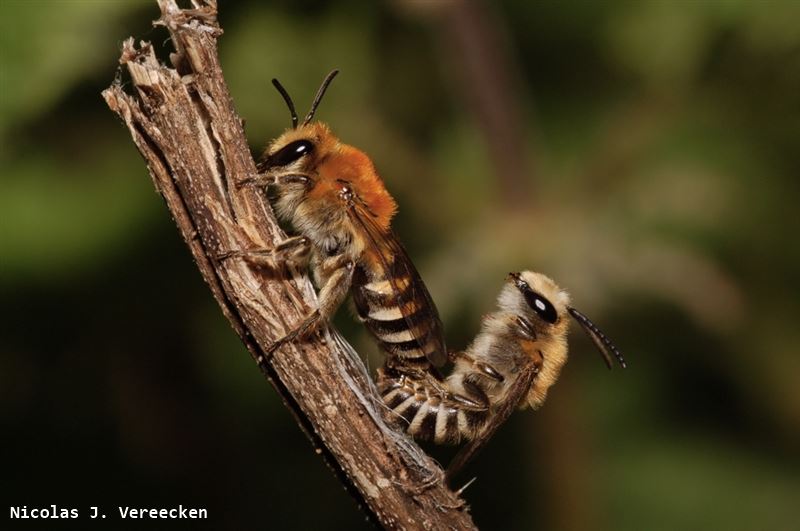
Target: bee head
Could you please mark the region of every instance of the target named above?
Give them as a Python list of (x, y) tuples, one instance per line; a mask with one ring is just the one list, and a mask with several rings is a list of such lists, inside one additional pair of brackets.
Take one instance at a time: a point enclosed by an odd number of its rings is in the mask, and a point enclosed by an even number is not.
[(574, 318), (599, 350), (609, 368), (612, 368), (612, 359), (616, 359), (620, 366), (626, 368), (626, 363), (621, 353), (606, 335), (585, 315), (570, 305), (570, 300), (568, 294), (562, 290), (549, 278), (544, 275), (528, 271), (518, 273), (510, 273), (508, 278), (511, 285), (519, 293), (512, 296), (501, 297), (501, 307), (505, 304), (507, 310), (518, 312), (518, 315), (529, 316), (533, 313), (542, 322), (561, 327), (564, 315), (569, 314)]
[(501, 308), (533, 319), (544, 324), (554, 325), (559, 323), (566, 312), (570, 301), (568, 294), (562, 290), (548, 277), (539, 273), (524, 271), (519, 273), (509, 273), (508, 278), (509, 283), (501, 295), (500, 304)]

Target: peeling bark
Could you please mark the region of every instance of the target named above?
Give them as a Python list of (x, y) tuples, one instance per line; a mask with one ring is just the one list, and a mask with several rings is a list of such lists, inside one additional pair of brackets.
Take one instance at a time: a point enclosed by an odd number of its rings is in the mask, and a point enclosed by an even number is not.
[(167, 27), (176, 51), (170, 55), (172, 68), (159, 63), (150, 44), (144, 41), (137, 47), (131, 37), (124, 44), (120, 62), (130, 73), (134, 93), (129, 95), (117, 81), (102, 93), (106, 103), (125, 123), (198, 266), (220, 308), (308, 437), (363, 509), (383, 527), (395, 529), (475, 529), (463, 501), (444, 484), (443, 470), (406, 436), (385, 425), (383, 406), (360, 358), (335, 330), (327, 327), (311, 337), (280, 348), (267, 363), (262, 353), (317, 305), (312, 285), (303, 272), (291, 271), (279, 276), (239, 260), (216, 261), (215, 257), (232, 249), (268, 248), (285, 238), (261, 192), (251, 188), (238, 188), (233, 184), (257, 173), (239, 118), (236, 114), (218, 60), (216, 39), (223, 33), (216, 20), (215, 0), (192, 0), (193, 9), (179, 9), (174, 0), (158, 0), (162, 16), (153, 24)]

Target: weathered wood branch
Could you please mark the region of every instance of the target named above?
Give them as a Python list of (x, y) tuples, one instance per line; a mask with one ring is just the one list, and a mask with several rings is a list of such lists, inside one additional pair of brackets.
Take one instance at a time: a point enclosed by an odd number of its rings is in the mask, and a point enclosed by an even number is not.
[(257, 173), (240, 120), (234, 109), (218, 60), (216, 39), (223, 33), (216, 20), (215, 0), (193, 0), (193, 9), (179, 9), (175, 0), (159, 0), (162, 16), (154, 24), (168, 28), (175, 51), (170, 57), (172, 68), (159, 63), (150, 44), (142, 41), (137, 48), (132, 37), (124, 43), (120, 62), (130, 73), (134, 93), (129, 95), (118, 81), (102, 93), (109, 107), (123, 119), (146, 162), (157, 190), (161, 193), (204, 278), (227, 319), (303, 429), (363, 508), (384, 527), (402, 529), (475, 529), (463, 501), (444, 485), (442, 469), (409, 439), (384, 424), (382, 405), (361, 360), (333, 329), (325, 329), (315, 336), (279, 349), (268, 363), (261, 353), (316, 306), (314, 290), (304, 273), (295, 271), (280, 276), (253, 267), (241, 260), (218, 261), (214, 258), (231, 249), (268, 248), (285, 238), (261, 192), (248, 187), (238, 188), (234, 184)]

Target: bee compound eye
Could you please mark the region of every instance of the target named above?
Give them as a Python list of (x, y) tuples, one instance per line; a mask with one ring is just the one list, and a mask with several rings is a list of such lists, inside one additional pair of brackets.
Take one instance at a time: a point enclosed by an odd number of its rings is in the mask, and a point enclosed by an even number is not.
[(529, 289), (524, 291), (525, 298), (527, 303), (537, 314), (540, 318), (549, 323), (554, 324), (558, 318), (557, 312), (551, 302), (544, 297), (530, 289)]
[(267, 167), (279, 167), (286, 166), (296, 161), (305, 155), (312, 153), (314, 149), (314, 144), (308, 140), (299, 140), (290, 143), (268, 157)]

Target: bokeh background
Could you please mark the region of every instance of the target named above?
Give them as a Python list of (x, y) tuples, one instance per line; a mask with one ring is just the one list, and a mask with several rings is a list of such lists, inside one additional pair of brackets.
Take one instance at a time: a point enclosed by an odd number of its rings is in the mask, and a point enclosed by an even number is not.
[[(789, 530), (800, 522), (800, 247), (797, 242), (800, 152), (800, 1), (437, 2), (258, 2), (221, 2), (221, 61), (254, 151), (289, 125), (289, 113), (268, 80), (278, 76), (304, 110), (327, 70), (342, 69), (317, 114), (344, 140), (369, 152), (401, 207), (395, 225), (439, 306), (451, 348), (466, 345), (510, 270), (531, 269), (547, 273), (572, 293), (574, 304), (596, 321), (628, 356), (629, 370), (608, 372), (588, 340), (573, 327), (570, 361), (542, 410), (515, 414), (469, 470), (479, 479), (464, 494), (483, 529), (648, 530)], [(121, 41), (129, 35), (154, 42), (165, 58), (168, 34), (149, 25), (159, 14), (152, 1), (3, 1), (0, 5), (0, 129), (2, 177), (0, 192), (0, 404), (3, 505), (103, 507), (110, 515), (117, 505), (207, 507), (211, 519), (192, 528), (359, 529), (369, 526), (266, 384), (213, 302), (124, 128), (99, 97), (114, 77)], [(374, 346), (343, 309), (337, 325), (375, 368)], [(453, 452), (433, 450), (445, 462)]]

